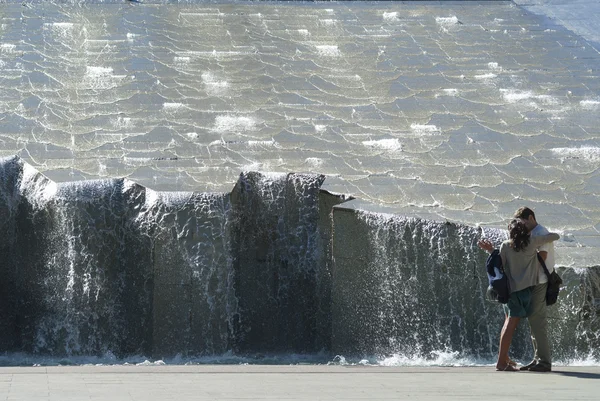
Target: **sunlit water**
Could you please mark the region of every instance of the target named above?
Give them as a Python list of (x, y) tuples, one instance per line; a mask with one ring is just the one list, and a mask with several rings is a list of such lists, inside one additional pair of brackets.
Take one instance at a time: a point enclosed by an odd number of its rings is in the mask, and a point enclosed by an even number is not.
[[(391, 365), (483, 365), (493, 363), (502, 313), (482, 300), (482, 257), (473, 245), (480, 232), (498, 239), (503, 236), (487, 226), (503, 227), (510, 214), (523, 203), (535, 208), (541, 222), (562, 235), (556, 254), (567, 284), (554, 330), (557, 364), (597, 364), (598, 356), (599, 161), (600, 91), (597, 69), (598, 53), (581, 38), (508, 2), (312, 3), (12, 2), (0, 5), (0, 96), (2, 176), (0, 219), (3, 229), (0, 314), (7, 323), (0, 331), (0, 364), (321, 363)], [(329, 210), (353, 196), (364, 202), (348, 208), (362, 209), (350, 227), (365, 227), (357, 246), (346, 246), (334, 260), (330, 242), (336, 231)], [(364, 243), (369, 256), (360, 275), (340, 262)], [(331, 301), (340, 287), (356, 285), (363, 292), (351, 293), (341, 315)], [(526, 331), (520, 331), (514, 348), (520, 358), (530, 353)], [(438, 222), (457, 221), (456, 231)], [(411, 320), (406, 313), (415, 311), (425, 317)], [(454, 284), (450, 289), (440, 285), (440, 278)]]

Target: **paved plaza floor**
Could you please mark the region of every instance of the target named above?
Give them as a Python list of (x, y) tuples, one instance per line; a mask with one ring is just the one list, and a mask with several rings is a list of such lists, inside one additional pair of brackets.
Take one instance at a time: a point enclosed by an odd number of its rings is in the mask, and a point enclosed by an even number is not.
[(419, 367), (311, 366), (204, 365), (200, 366), (100, 366), (52, 367), (0, 367), (0, 400), (109, 400), (113, 401), (154, 400), (387, 400), (529, 400), (598, 400), (600, 387), (600, 367), (556, 367), (553, 373), (507, 372), (496, 372), (493, 367)]

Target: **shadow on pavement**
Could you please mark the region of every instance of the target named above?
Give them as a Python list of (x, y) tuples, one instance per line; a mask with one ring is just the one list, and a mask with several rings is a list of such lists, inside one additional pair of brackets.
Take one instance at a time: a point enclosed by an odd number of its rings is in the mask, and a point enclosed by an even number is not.
[(554, 371), (554, 373), (562, 375), (571, 377), (575, 377), (585, 379), (600, 379), (600, 373), (582, 372), (568, 372)]

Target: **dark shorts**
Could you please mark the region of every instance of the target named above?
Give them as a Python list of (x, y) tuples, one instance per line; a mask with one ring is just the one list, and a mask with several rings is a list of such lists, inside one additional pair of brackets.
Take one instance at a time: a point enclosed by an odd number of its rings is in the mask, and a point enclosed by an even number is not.
[(508, 302), (504, 307), (506, 314), (510, 317), (518, 317), (522, 318), (527, 316), (529, 311), (532, 299), (532, 287), (529, 287), (522, 290), (515, 292), (511, 293)]

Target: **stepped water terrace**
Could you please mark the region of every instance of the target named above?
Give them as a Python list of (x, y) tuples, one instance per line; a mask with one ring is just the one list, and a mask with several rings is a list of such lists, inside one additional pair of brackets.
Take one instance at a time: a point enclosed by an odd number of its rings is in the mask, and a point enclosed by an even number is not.
[[(213, 363), (238, 358), (289, 363), (302, 355), (317, 355), (312, 361), (361, 361), (389, 364), (491, 363), (503, 317), (497, 306), (483, 301), (485, 254), (475, 246), (481, 235), (501, 241), (508, 218), (522, 204), (534, 208), (540, 222), (563, 236), (557, 244), (557, 261), (566, 284), (559, 305), (552, 308), (551, 336), (558, 362), (600, 361), (600, 172), (600, 88), (598, 51), (583, 38), (509, 1), (299, 3), (295, 2), (108, 2), (12, 2), (0, 4), (0, 257), (0, 363), (39, 363), (46, 358), (101, 358), (122, 362), (134, 356), (181, 361), (210, 356)], [(516, 357), (526, 358), (531, 351), (526, 327), (520, 328), (514, 347)]]

